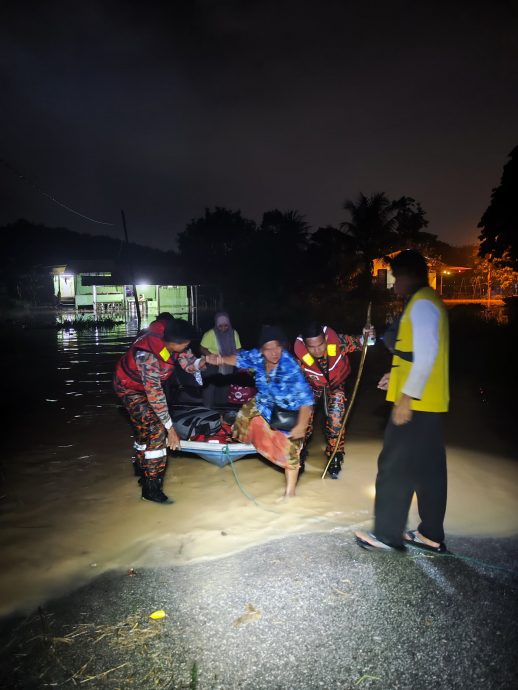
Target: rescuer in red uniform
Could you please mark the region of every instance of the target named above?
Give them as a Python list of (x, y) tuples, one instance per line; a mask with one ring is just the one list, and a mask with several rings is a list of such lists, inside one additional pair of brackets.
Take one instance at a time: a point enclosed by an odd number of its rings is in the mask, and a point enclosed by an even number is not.
[[(340, 432), (347, 407), (347, 399), (345, 389), (346, 380), (351, 371), (348, 353), (363, 349), (363, 337), (369, 337), (369, 344), (375, 344), (375, 328), (370, 328), (361, 336), (352, 336), (336, 333), (332, 328), (313, 322), (306, 326), (302, 334), (297, 337), (294, 346), (294, 352), (313, 390), (315, 403), (306, 434), (301, 455), (301, 473), (304, 469), (304, 462), (307, 455), (307, 446), (313, 432), (314, 410), (319, 400), (323, 400), (325, 419), (326, 456), (330, 458), (336, 448), (336, 452), (327, 472), (331, 478), (337, 479), (341, 470), (344, 453), (344, 433), (340, 436)], [(337, 447), (339, 435), (340, 439)]]
[(134, 430), (134, 446), (136, 458), (136, 470), (142, 475), (142, 499), (161, 503), (173, 503), (162, 491), (163, 481), (166, 469), (167, 446), (174, 450), (179, 447), (180, 442), (171, 419), (162, 385), (172, 374), (177, 364), (190, 373), (195, 373), (205, 366), (204, 358), (197, 359), (188, 347), (193, 336), (193, 329), (189, 323), (181, 319), (166, 318), (154, 321), (145, 332), (136, 339), (117, 363), (114, 378), (114, 389), (128, 413)]

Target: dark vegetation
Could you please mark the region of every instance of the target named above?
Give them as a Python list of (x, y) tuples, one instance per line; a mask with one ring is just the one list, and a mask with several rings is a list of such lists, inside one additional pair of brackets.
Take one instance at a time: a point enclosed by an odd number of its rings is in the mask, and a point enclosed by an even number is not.
[(518, 146), (513, 149), (509, 155), (510, 160), (505, 164), (500, 184), (492, 192), (490, 204), (482, 217), (478, 227), (482, 228), (480, 236), (480, 254), (502, 266), (507, 266), (518, 272)]
[[(61, 228), (48, 228), (21, 220), (0, 229), (0, 244), (4, 269), (0, 283), (0, 298), (4, 303), (14, 299), (33, 304), (52, 304), (49, 266), (76, 260), (109, 260), (120, 266), (137, 265), (165, 266), (183, 275), (187, 283), (211, 285), (221, 291), (224, 307), (228, 309), (246, 344), (253, 346), (260, 323), (271, 322), (282, 324), (291, 339), (306, 320), (314, 319), (330, 323), (343, 332), (358, 333), (364, 323), (368, 303), (372, 302), (372, 321), (381, 333), (388, 319), (401, 309), (390, 292), (373, 285), (371, 273), (373, 259), (394, 251), (414, 246), (432, 259), (456, 266), (473, 266), (485, 284), (490, 268), (492, 290), (505, 283), (508, 295), (516, 291), (518, 251), (518, 146), (511, 153), (499, 186), (493, 192), (490, 204), (481, 220), (480, 247), (452, 247), (427, 231), (428, 223), (425, 212), (417, 200), (405, 196), (391, 200), (383, 193), (358, 196), (343, 203), (344, 221), (337, 227), (328, 226), (312, 229), (298, 211), (271, 210), (264, 213), (259, 223), (244, 217), (240, 211), (220, 207), (206, 209), (202, 217), (192, 220), (179, 235), (177, 250), (162, 251), (107, 237), (80, 234)], [(478, 379), (481, 388), (507, 390), (509, 381), (516, 380), (516, 347), (517, 298), (511, 298), (507, 306), (508, 322), (506, 326), (488, 317), (481, 306), (463, 305), (451, 310), (452, 344), (452, 369), (456, 375)], [(200, 328), (211, 326), (212, 313), (200, 313)], [(83, 327), (71, 321), (66, 327)]]
[(33, 305), (53, 302), (48, 275), (50, 266), (79, 260), (108, 261), (123, 269), (141, 265), (167, 267), (186, 284), (210, 285), (219, 290), (225, 307), (245, 319), (251, 313), (255, 321), (276, 320), (285, 321), (318, 318), (329, 320), (331, 315), (350, 311), (349, 306), (374, 298), (378, 303), (386, 297), (372, 285), (372, 268), (374, 259), (405, 248), (417, 248), (433, 261), (458, 266), (471, 266), (485, 278), (492, 271), (492, 281), (505, 285), (508, 293), (516, 291), (518, 260), (518, 147), (514, 147), (504, 168), (500, 185), (493, 190), (490, 203), (479, 224), (481, 230), (479, 247), (452, 247), (427, 231), (428, 221), (420, 203), (407, 195), (390, 200), (385, 193), (363, 194), (345, 201), (343, 221), (337, 226), (310, 228), (300, 211), (275, 209), (264, 212), (260, 222), (244, 217), (240, 211), (219, 207), (207, 209), (202, 217), (191, 220), (177, 238), (177, 250), (162, 251), (123, 241), (122, 228), (120, 239), (76, 233), (63, 228), (48, 228), (21, 220), (0, 229), (0, 248), (3, 258), (3, 273), (0, 282), (0, 299), (24, 301)]
[(407, 196), (391, 202), (385, 194), (359, 195), (357, 200), (344, 203), (346, 220), (338, 227), (327, 226), (312, 230), (298, 211), (272, 210), (264, 213), (260, 223), (242, 216), (241, 212), (219, 207), (207, 209), (202, 217), (191, 221), (178, 237), (178, 251), (163, 251), (107, 237), (81, 234), (62, 228), (49, 228), (21, 220), (0, 229), (0, 249), (4, 258), (0, 292), (2, 301), (17, 300), (34, 306), (53, 303), (49, 267), (78, 260), (109, 261), (124, 270), (131, 266), (163, 266), (189, 284), (210, 285), (219, 290), (226, 308), (244, 314), (253, 313), (255, 321), (288, 318), (309, 318), (324, 310), (334, 314), (343, 301), (365, 300), (372, 292), (371, 275), (372, 259), (391, 251), (411, 246), (420, 248), (429, 255), (448, 261), (457, 252), (469, 257), (469, 249), (452, 248), (424, 230), (428, 222), (419, 203)]

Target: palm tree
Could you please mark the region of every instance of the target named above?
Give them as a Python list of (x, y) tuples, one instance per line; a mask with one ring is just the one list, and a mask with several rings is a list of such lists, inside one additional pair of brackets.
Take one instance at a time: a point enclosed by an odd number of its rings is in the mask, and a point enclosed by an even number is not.
[(366, 276), (370, 285), (374, 259), (388, 252), (394, 239), (397, 223), (393, 204), (383, 192), (374, 194), (368, 197), (361, 192), (356, 201), (347, 200), (343, 207), (350, 215), (350, 220), (343, 222), (340, 227), (348, 235), (354, 239), (356, 250), (362, 257)]
[(284, 246), (288, 246), (292, 249), (303, 250), (306, 248), (309, 226), (302, 215), (297, 210), (291, 210), (283, 212), (276, 209), (264, 213), (260, 228), (261, 232), (269, 235), (269, 239), (274, 241)]

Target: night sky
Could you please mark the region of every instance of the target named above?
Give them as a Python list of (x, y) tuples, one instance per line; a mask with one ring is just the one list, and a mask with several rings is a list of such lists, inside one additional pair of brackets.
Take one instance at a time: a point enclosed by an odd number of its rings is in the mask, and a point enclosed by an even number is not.
[(163, 248), (173, 247), (175, 236), (191, 218), (202, 215), (206, 206), (225, 205), (259, 221), (263, 211), (274, 208), (299, 210), (314, 227), (337, 223), (346, 218), (342, 205), (347, 198), (384, 191), (391, 197), (410, 195), (422, 203), (430, 223), (428, 230), (454, 245), (476, 240), (476, 227), (512, 148), (518, 144), (518, 4), (514, 2), (444, 2), (391, 0), (346, 2), (184, 0), (180, 2), (3, 2), (0, 11), (1, 73), (0, 156), (46, 191), (85, 215), (116, 224), (112, 227), (91, 223), (56, 206), (0, 164), (0, 225), (23, 218), (79, 231), (120, 237), (120, 208), (125, 208), (132, 240)]

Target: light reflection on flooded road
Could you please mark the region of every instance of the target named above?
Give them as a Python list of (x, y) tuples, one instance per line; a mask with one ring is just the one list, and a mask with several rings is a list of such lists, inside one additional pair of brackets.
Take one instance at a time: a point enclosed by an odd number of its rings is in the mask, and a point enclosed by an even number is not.
[[(339, 481), (319, 480), (323, 462), (321, 438), (314, 438), (305, 474), (299, 483), (298, 497), (288, 504), (275, 503), (283, 488), (283, 475), (253, 456), (235, 464), (241, 483), (260, 505), (255, 505), (239, 491), (230, 467), (219, 468), (193, 456), (170, 457), (165, 491), (175, 499), (175, 505), (157, 505), (139, 501), (140, 491), (131, 470), (131, 430), (112, 391), (111, 380), (115, 362), (131, 341), (134, 333), (122, 326), (113, 331), (70, 333), (37, 329), (17, 335), (14, 364), (4, 375), (5, 389), (11, 392), (11, 411), (17, 412), (10, 426), (9, 449), (0, 467), (4, 478), (0, 501), (2, 567), (0, 571), (0, 613), (35, 605), (50, 595), (59, 594), (107, 569), (177, 564), (231, 553), (256, 543), (298, 531), (344, 530), (370, 519), (377, 457), (381, 443), (378, 423), (372, 422), (370, 397), (365, 393), (347, 445), (346, 467)], [(511, 460), (458, 448), (449, 448), (450, 486), (446, 529), (451, 533), (508, 534), (518, 532), (516, 513), (517, 464)], [(379, 404), (378, 393), (374, 390), (372, 400)]]

